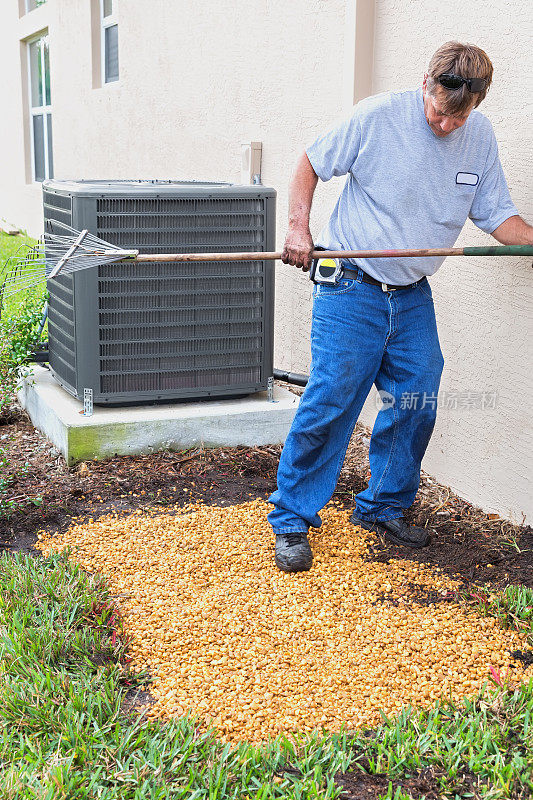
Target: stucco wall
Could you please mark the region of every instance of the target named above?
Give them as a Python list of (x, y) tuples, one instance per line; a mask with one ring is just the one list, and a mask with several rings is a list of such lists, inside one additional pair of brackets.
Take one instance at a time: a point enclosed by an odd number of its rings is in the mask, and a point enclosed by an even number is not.
[[(519, 522), (533, 522), (533, 425), (532, 421), (533, 291), (532, 259), (447, 258), (437, 275), (431, 279), (445, 364), (441, 390), (449, 398), (467, 392), (498, 391), (495, 409), (440, 409), (437, 424), (422, 466), (425, 470), (469, 500)], [(470, 41), (484, 48), (495, 65), (494, 83), (480, 109), (491, 119), (499, 143), (500, 155), (514, 202), (524, 218), (533, 224), (533, 150), (531, 139), (533, 84), (533, 16), (530, 2), (509, 3), (505, 0), (471, 0), (467, 3), (451, 0), (444, 4), (435, 0), (377, 0), (373, 92), (418, 84), (431, 54), (444, 40)], [(496, 242), (468, 221), (457, 245)], [(376, 413), (374, 397), (370, 397), (361, 419), (371, 425)]]
[[(55, 177), (170, 177), (240, 181), (241, 142), (253, 140), (263, 141), (262, 181), (278, 190), (278, 244), (283, 240), (287, 214), (287, 187), (293, 165), (304, 146), (312, 141), (322, 128), (350, 109), (353, 96), (353, 55), (355, 14), (352, 0), (268, 0), (194, 3), (159, 0), (118, 0), (120, 81), (93, 89), (94, 70), (91, 35), (91, 3), (86, 0), (50, 0), (42, 7), (19, 20), (14, 3), (0, 4), (0, 43), (0, 69), (10, 77), (7, 103), (13, 115), (9, 129), (0, 133), (1, 152), (11, 154), (0, 174), (0, 215), (38, 235), (42, 225), (40, 185), (25, 183), (23, 138), (24, 126), (18, 39), (42, 27), (49, 27), (50, 43)], [(301, 274), (278, 263), (276, 361), (281, 368), (309, 364), (310, 281)], [(313, 210), (316, 229), (333, 203), (340, 183), (334, 181), (322, 188)]]
[[(376, 0), (374, 37), (356, 25), (373, 0), (268, 0), (189, 3), (184, 0), (119, 0), (120, 81), (96, 89), (91, 22), (91, 0), (49, 0), (44, 6), (19, 20), (15, 2), (0, 3), (0, 64), (9, 123), (0, 130), (3, 165), (0, 175), (0, 215), (36, 234), (41, 228), (40, 186), (28, 183), (24, 129), (25, 100), (21, 92), (21, 39), (46, 27), (50, 35), (55, 177), (172, 177), (240, 181), (240, 142), (252, 140), (263, 141), (263, 182), (278, 189), (278, 246), (283, 242), (287, 212), (287, 187), (293, 165), (303, 147), (348, 110), (357, 88), (353, 85), (354, 47), (374, 50), (373, 91), (418, 85), (432, 51), (449, 37), (469, 40), (484, 46), (496, 65), (495, 84), (482, 108), (493, 121), (513, 198), (526, 219), (533, 220), (531, 124), (532, 70), (530, 0), (499, 0), (440, 3), (435, 0)], [(530, 489), (533, 443), (531, 420), (531, 265), (529, 260), (449, 259), (432, 282), (446, 364), (442, 387), (445, 392), (499, 392), (494, 410), (442, 410), (423, 467), (468, 499), (519, 521), (533, 521), (533, 500)], [(306, 372), (309, 366), (310, 282), (299, 271), (277, 264), (275, 366)], [(335, 202), (342, 180), (319, 185), (312, 213), (312, 230), (317, 233)], [(488, 238), (469, 224), (461, 239), (476, 244)], [(375, 414), (375, 399), (370, 397), (361, 420), (370, 424)]]

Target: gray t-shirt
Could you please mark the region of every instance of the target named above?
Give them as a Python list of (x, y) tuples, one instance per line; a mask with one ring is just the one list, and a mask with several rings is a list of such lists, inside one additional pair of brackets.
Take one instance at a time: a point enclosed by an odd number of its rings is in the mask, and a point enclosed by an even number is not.
[[(373, 96), (358, 103), (349, 119), (316, 140), (305, 152), (318, 177), (325, 182), (334, 176), (349, 175), (328, 223), (315, 244), (333, 250), (426, 248), (452, 247), (468, 217), (482, 230), (491, 233), (508, 218), (518, 213), (511, 199), (498, 155), (497, 143), (489, 120), (476, 109), (471, 112), (465, 124), (444, 138), (439, 138), (431, 131), (424, 114), (422, 89)], [(358, 259), (357, 263), (370, 275), (387, 283), (404, 285), (436, 272), (445, 259), (441, 257)]]

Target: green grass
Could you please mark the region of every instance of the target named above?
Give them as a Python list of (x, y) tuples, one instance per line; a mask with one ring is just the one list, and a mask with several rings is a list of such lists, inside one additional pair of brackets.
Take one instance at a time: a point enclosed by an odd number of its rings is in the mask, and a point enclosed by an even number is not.
[[(61, 554), (46, 559), (5, 555), (0, 560), (0, 798), (102, 800), (253, 798), (259, 800), (275, 798), (334, 798), (341, 794), (333, 779), (337, 771), (366, 768), (371, 772), (385, 772), (392, 781), (427, 767), (433, 769), (442, 797), (528, 798), (533, 790), (533, 682), (516, 689), (490, 687), (482, 697), (466, 701), (463, 708), (444, 703), (425, 713), (405, 709), (397, 720), (387, 720), (373, 733), (281, 737), (262, 747), (231, 747), (217, 739), (215, 732), (199, 732), (193, 718), (184, 718), (165, 724), (120, 713), (123, 695), (134, 685), (142, 685), (144, 678), (129, 673), (121, 628), (106, 585), (98, 577), (87, 575)], [(527, 595), (518, 615), (532, 628)], [(391, 783), (384, 797), (409, 797)], [(516, 614), (512, 592), (507, 592), (506, 613)]]
[(0, 283), (6, 273), (9, 260), (15, 258), (19, 255), (24, 253), (26, 247), (33, 247), (38, 241), (25, 234), (21, 234), (13, 236), (0, 232)]
[[(27, 247), (31, 247), (36, 244), (36, 240), (24, 234), (13, 236), (0, 232), (0, 287), (13, 264), (13, 260), (20, 256), (24, 257)], [(12, 319), (16, 317), (20, 311), (25, 299), (29, 298), (40, 298), (43, 294), (45, 287), (44, 280), (41, 285), (37, 286), (33, 289), (24, 292), (19, 295), (9, 299), (3, 304), (2, 313), (2, 319)]]
[(480, 613), (496, 617), (503, 627), (515, 628), (526, 634), (529, 648), (533, 648), (533, 589), (519, 585), (511, 585), (498, 593), (492, 593), (485, 589), (480, 589), (470, 593), (470, 597), (478, 607)]
[(16, 254), (17, 250), (23, 245), (33, 246), (36, 242), (36, 240), (25, 234), (21, 234), (13, 236), (0, 232), (0, 268), (6, 260)]

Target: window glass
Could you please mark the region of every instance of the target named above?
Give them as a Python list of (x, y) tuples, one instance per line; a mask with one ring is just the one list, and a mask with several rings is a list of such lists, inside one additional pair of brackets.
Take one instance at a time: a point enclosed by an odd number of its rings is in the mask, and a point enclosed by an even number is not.
[(42, 72), (41, 49), (41, 40), (30, 43), (29, 47), (30, 59), (31, 106), (34, 107), (39, 107), (43, 105), (43, 89)]
[(105, 82), (115, 81), (118, 80), (119, 74), (118, 49), (118, 25), (112, 25), (112, 26), (105, 28)]
[(47, 143), (48, 149), (48, 178), (53, 178), (53, 157), (52, 134), (52, 115), (47, 113), (47, 129), (48, 139)]
[(48, 38), (44, 38), (43, 43), (44, 58), (45, 80), (45, 105), (51, 105), (50, 77), (49, 49)]
[(45, 0), (26, 0), (26, 11), (28, 12), (42, 5), (47, 1)]
[(44, 180), (46, 176), (45, 169), (45, 149), (44, 134), (43, 115), (41, 114), (33, 116), (33, 130), (34, 152), (34, 162), (35, 180), (40, 182)]
[(103, 0), (103, 16), (106, 17), (112, 15), (113, 11), (113, 0)]

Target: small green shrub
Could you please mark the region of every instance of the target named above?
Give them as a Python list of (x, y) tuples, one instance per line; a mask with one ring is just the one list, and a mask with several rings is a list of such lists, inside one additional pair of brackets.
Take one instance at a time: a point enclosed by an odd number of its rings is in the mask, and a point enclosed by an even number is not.
[(5, 346), (2, 350), (2, 359), (7, 369), (15, 370), (26, 363), (33, 353), (34, 347), (42, 338), (42, 334), (40, 330), (45, 302), (45, 295), (29, 295), (24, 298), (17, 312), (15, 317), (9, 318), (1, 323), (2, 331), (2, 337), (5, 342)]
[[(29, 294), (20, 301), (14, 316), (0, 319), (0, 423), (9, 421), (11, 408), (13, 404), (18, 383), (20, 379), (20, 370), (30, 360), (35, 346), (42, 337), (41, 327), (45, 300), (43, 292), (34, 292)], [(7, 445), (10, 440), (2, 440), (0, 447), (0, 515), (9, 516), (19, 508), (23, 508), (26, 503), (40, 504), (41, 498), (27, 497), (24, 501), (14, 500), (8, 496), (9, 488), (17, 476), (13, 472), (7, 456)]]
[(19, 377), (19, 369), (30, 360), (35, 346), (42, 337), (40, 329), (44, 308), (45, 298), (44, 294), (30, 294), (23, 299), (14, 317), (0, 320), (0, 419), (5, 413), (12, 401)]

